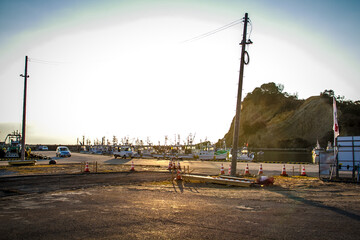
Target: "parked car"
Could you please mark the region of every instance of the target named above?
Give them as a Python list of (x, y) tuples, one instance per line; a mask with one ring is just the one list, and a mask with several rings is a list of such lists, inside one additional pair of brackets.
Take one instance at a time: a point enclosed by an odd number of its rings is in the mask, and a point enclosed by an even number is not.
[(48, 151), (48, 147), (46, 146), (39, 146), (38, 149), (40, 151)]
[(63, 146), (59, 146), (58, 148), (57, 146), (56, 153), (56, 157), (71, 157), (71, 153), (69, 149), (67, 148), (69, 147)]

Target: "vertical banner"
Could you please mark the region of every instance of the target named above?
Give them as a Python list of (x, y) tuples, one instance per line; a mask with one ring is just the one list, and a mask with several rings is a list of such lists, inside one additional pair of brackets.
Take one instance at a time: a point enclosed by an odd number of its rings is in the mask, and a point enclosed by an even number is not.
[(336, 139), (339, 135), (339, 129), (337, 117), (337, 112), (336, 101), (334, 97), (333, 98), (333, 125), (334, 135), (334, 139)]

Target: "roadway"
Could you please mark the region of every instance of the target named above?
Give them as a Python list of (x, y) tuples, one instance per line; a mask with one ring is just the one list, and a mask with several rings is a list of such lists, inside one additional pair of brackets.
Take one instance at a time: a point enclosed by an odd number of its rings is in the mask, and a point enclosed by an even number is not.
[[(111, 155), (86, 154), (73, 152), (71, 158), (61, 158), (55, 156), (55, 151), (35, 151), (34, 153), (42, 154), (56, 160), (58, 164), (89, 162), (96, 162), (99, 164), (130, 164), (133, 162), (136, 167), (136, 165), (157, 166), (167, 168), (169, 164), (169, 160), (159, 159), (142, 159), (138, 158), (130, 159), (116, 159)], [(191, 160), (180, 161), (181, 166), (189, 166), (193, 173), (215, 175), (220, 173), (221, 164), (223, 164), (225, 172), (227, 175), (230, 162), (211, 161)], [(261, 163), (265, 175), (280, 175), (284, 164), (276, 163)], [(252, 162), (247, 163), (245, 162), (238, 162), (237, 167), (237, 172), (243, 173), (247, 164), (248, 164), (249, 170), (251, 174), (257, 174), (258, 172), (260, 163)], [(302, 165), (298, 164), (287, 163), (285, 164), (287, 175), (300, 175)], [(305, 166), (307, 175), (313, 177), (318, 177), (319, 168), (318, 165), (312, 164), (306, 164)], [(38, 160), (37, 164), (49, 164), (49, 160)], [(2, 162), (1, 165), (6, 165), (6, 162)]]

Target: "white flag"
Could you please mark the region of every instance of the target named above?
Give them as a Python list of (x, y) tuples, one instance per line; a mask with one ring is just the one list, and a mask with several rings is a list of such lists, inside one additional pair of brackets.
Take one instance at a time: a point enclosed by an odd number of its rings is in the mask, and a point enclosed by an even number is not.
[(339, 135), (339, 129), (337, 117), (337, 113), (336, 102), (335, 98), (333, 96), (333, 126), (334, 134), (334, 138), (337, 138)]

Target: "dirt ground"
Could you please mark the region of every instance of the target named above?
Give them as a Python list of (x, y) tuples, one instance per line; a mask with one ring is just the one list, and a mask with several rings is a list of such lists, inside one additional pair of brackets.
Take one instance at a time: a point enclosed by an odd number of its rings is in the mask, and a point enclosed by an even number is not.
[(0, 239), (178, 239), (358, 239), (360, 232), (360, 185), (335, 182), (324, 182), (316, 178), (304, 177), (284, 177), (276, 176), (274, 186), (244, 188), (197, 182), (174, 181), (167, 171), (158, 167), (138, 166), (135, 172), (130, 172), (130, 165), (116, 165), (98, 166), (98, 173), (80, 173), (81, 169), (76, 165), (67, 165), (22, 167), (0, 167), (0, 222), (7, 223), (0, 225)]

